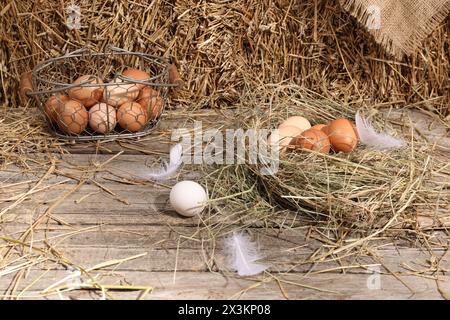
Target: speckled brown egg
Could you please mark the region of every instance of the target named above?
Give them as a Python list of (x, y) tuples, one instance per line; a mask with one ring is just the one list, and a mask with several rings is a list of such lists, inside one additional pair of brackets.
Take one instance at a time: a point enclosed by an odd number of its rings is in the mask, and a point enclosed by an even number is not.
[(128, 102), (121, 105), (117, 111), (117, 120), (122, 128), (131, 132), (137, 132), (143, 129), (147, 122), (147, 115), (145, 110), (139, 103), (135, 102)]
[(72, 135), (78, 135), (82, 133), (86, 127), (88, 123), (89, 116), (88, 112), (82, 103), (78, 101), (74, 100), (69, 100), (63, 104), (65, 105), (58, 107), (58, 118), (57, 123), (60, 129), (65, 132)]

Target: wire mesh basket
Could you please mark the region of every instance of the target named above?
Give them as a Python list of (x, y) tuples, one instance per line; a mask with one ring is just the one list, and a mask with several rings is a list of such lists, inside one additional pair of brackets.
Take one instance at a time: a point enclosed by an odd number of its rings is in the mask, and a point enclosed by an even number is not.
[(170, 92), (180, 87), (182, 82), (174, 65), (164, 58), (108, 46), (104, 52), (94, 52), (85, 48), (74, 51), (60, 57), (49, 59), (35, 66), (32, 72), (21, 79), (22, 94), (35, 98), (52, 132), (58, 137), (75, 141), (141, 137), (150, 133), (159, 122), (168, 103), (168, 96)]

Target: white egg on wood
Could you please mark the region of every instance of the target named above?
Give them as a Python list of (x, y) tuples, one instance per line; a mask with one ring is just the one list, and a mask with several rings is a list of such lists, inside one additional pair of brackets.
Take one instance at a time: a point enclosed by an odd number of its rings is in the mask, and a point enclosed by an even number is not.
[(200, 214), (204, 209), (206, 205), (208, 198), (207, 194), (204, 188), (199, 184), (193, 181), (186, 180), (177, 183), (172, 189), (170, 193), (170, 203), (174, 210), (179, 214), (186, 217), (191, 217)]

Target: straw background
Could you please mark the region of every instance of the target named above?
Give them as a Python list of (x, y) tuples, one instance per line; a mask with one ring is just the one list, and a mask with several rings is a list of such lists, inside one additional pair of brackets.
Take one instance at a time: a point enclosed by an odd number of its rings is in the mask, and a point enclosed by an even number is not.
[(450, 87), (450, 19), (446, 20), (423, 44), (417, 53), (399, 61), (385, 52), (381, 46), (377, 45), (370, 34), (348, 13), (342, 9), (337, 1), (313, 0), (306, 1), (284, 0), (235, 0), (223, 1), (163, 0), (119, 0), (75, 1), (82, 8), (81, 30), (69, 30), (66, 26), (67, 13), (65, 7), (72, 2), (61, 0), (38, 0), (20, 1), (0, 0), (0, 66), (1, 78), (0, 103), (6, 103), (6, 108), (19, 106), (18, 83), (19, 75), (41, 61), (87, 45), (102, 50), (108, 43), (127, 49), (172, 57), (179, 67), (186, 84), (180, 100), (184, 106), (223, 108), (236, 103), (243, 92), (263, 83), (275, 83), (289, 81), (345, 102), (362, 101), (370, 105), (376, 104), (401, 106), (410, 105), (437, 113), (443, 117), (449, 115)]

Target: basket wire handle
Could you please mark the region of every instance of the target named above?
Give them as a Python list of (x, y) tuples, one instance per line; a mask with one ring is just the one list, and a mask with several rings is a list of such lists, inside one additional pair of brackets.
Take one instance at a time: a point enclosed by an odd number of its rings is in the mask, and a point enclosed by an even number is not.
[(29, 94), (33, 91), (32, 74), (32, 73), (33, 72), (29, 71), (24, 73), (20, 76), (20, 96), (23, 103), (27, 103), (26, 102), (31, 95)]
[(109, 43), (106, 47), (106, 50), (109, 50), (117, 52), (129, 53), (130, 51), (120, 48), (114, 46), (110, 44)]
[(176, 86), (172, 88), (171, 92), (173, 97), (177, 97), (177, 96), (181, 90), (184, 84), (184, 82), (182, 79), (176, 66), (173, 62), (172, 64), (169, 65), (168, 69), (169, 79), (169, 83), (176, 85)]
[(68, 57), (81, 54), (86, 53), (88, 53), (92, 50), (88, 49), (90, 48), (84, 47), (83, 48), (77, 49), (73, 51), (69, 52), (64, 55), (64, 57)]

